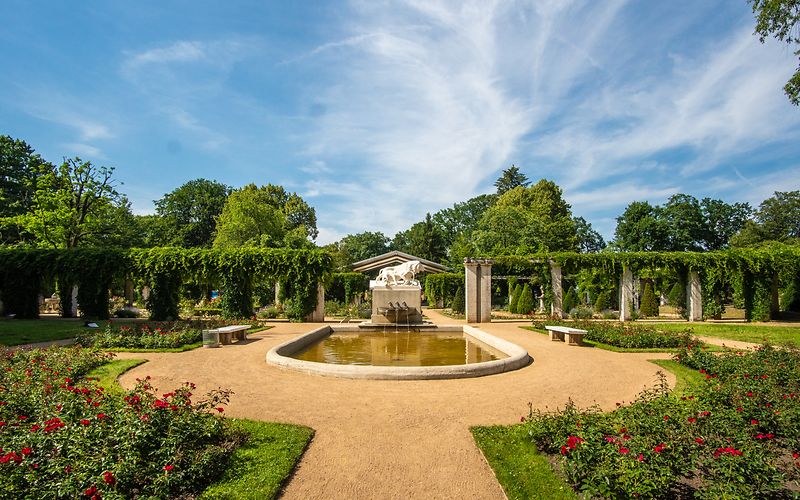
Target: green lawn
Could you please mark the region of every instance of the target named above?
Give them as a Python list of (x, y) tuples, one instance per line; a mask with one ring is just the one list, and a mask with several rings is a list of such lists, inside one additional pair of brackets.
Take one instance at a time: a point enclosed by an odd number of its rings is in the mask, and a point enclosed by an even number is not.
[(673, 391), (678, 394), (683, 394), (690, 391), (692, 387), (699, 385), (703, 382), (705, 375), (699, 373), (698, 371), (681, 364), (673, 360), (648, 360), (651, 362), (675, 374), (676, 378), (676, 385)]
[(200, 497), (204, 499), (251, 499), (255, 500), (275, 498), (291, 474), (314, 434), (313, 430), (307, 427), (287, 424), (271, 423), (240, 419), (233, 419), (232, 423), (234, 427), (247, 432), (250, 436), (247, 442), (235, 450), (223, 477), (204, 491)]
[(680, 330), (688, 327), (692, 328), (695, 335), (707, 336), (756, 343), (768, 342), (774, 344), (791, 343), (800, 344), (800, 323), (796, 326), (781, 326), (755, 325), (743, 323), (704, 323), (667, 323), (659, 324), (659, 328), (666, 330)]
[(146, 362), (148, 360), (140, 359), (122, 359), (118, 360), (113, 360), (90, 371), (87, 375), (89, 377), (95, 377), (99, 379), (98, 384), (108, 391), (113, 391), (121, 389), (117, 382), (117, 378), (122, 374), (129, 370)]
[(471, 431), (476, 442), (491, 467), (509, 499), (577, 499), (578, 497), (569, 485), (555, 474), (546, 456), (538, 452), (528, 436), (526, 426), (521, 425), (501, 426), (471, 427)]
[(79, 331), (84, 328), (84, 321), (80, 319), (60, 319), (53, 318), (30, 320), (2, 318), (0, 322), (0, 345), (10, 346), (55, 340), (74, 338)]

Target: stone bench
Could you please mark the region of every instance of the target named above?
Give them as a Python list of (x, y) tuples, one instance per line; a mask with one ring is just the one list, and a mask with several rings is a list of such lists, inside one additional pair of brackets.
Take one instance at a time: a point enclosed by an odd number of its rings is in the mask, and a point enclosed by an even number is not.
[(544, 326), (548, 331), (551, 341), (563, 341), (570, 345), (575, 345), (580, 346), (584, 345), (583, 340), (583, 336), (588, 332), (585, 330), (561, 326)]
[(231, 345), (234, 338), (238, 340), (247, 340), (246, 331), (250, 329), (252, 325), (234, 325), (230, 326), (222, 327), (216, 329), (208, 330), (210, 332), (216, 332), (219, 336), (220, 344), (227, 345)]

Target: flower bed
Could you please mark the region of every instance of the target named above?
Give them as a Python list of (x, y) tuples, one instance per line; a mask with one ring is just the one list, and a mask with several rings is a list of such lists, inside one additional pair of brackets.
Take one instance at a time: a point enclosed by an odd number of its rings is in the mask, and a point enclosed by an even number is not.
[(191, 394), (194, 386), (188, 383), (174, 391), (158, 395), (147, 380), (141, 380), (133, 390), (122, 393), (108, 393), (84, 376), (87, 371), (107, 361), (111, 357), (95, 350), (55, 348), (47, 350), (19, 351), (0, 351), (0, 490), (10, 498), (88, 498), (175, 497), (195, 494), (221, 474), (226, 460), (238, 438), (228, 430), (224, 420), (216, 416), (228, 398), (228, 392), (216, 391), (199, 400)]
[(545, 325), (561, 325), (588, 330), (584, 339), (623, 348), (666, 348), (681, 347), (689, 345), (699, 345), (700, 341), (693, 335), (690, 327), (679, 331), (659, 329), (657, 325), (634, 325), (629, 323), (597, 321), (574, 321), (566, 322), (558, 320), (546, 320), (544, 321), (534, 321), (531, 326), (544, 332)]
[(685, 349), (675, 356), (679, 362), (703, 371), (704, 381), (689, 394), (679, 396), (671, 393), (666, 383), (645, 392), (632, 404), (604, 414), (599, 409), (579, 410), (570, 402), (564, 410), (554, 413), (531, 412), (525, 424), (533, 441), (541, 451), (560, 456), (563, 472), (576, 489), (591, 496), (656, 498), (668, 496), (710, 498), (750, 498), (788, 495), (800, 476), (800, 351), (765, 347), (754, 352), (715, 355), (696, 349)]
[(78, 344), (100, 348), (161, 349), (177, 348), (193, 344), (199, 344), (202, 340), (202, 330), (235, 324), (242, 324), (242, 321), (220, 320), (206, 321), (153, 322), (141, 323), (117, 324), (110, 322), (100, 329), (88, 330), (81, 332), (77, 339)]

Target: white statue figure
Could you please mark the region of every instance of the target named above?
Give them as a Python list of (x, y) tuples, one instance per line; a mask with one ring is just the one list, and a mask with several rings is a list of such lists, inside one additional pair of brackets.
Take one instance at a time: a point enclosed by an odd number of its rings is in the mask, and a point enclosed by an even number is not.
[(412, 260), (396, 266), (385, 267), (380, 270), (376, 280), (378, 284), (383, 284), (387, 286), (396, 285), (419, 285), (418, 281), (414, 279), (416, 273), (422, 271), (422, 266), (419, 260)]

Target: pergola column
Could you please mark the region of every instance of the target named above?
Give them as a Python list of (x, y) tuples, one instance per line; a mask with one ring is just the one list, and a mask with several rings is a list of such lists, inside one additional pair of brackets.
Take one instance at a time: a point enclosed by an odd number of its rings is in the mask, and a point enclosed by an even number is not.
[(323, 285), (319, 282), (317, 289), (317, 297), (315, 309), (305, 317), (305, 322), (324, 322), (325, 310), (325, 290)]
[(699, 273), (694, 270), (690, 270), (687, 275), (687, 291), (686, 289), (687, 302), (688, 320), (691, 322), (698, 321), (702, 321), (703, 317), (702, 302), (702, 293)]
[(71, 290), (71, 317), (77, 317), (78, 313), (78, 287), (74, 284)]
[(551, 307), (551, 315), (560, 318), (564, 318), (563, 305), (563, 294), (562, 271), (560, 265), (554, 261), (550, 260), (549, 263), (553, 296)]
[(491, 273), (492, 261), (482, 259), (478, 260), (472, 259), (465, 259), (464, 263), (465, 269), (465, 300), (466, 318), (467, 322), (472, 323), (491, 322)]
[(620, 298), (619, 302), (620, 312), (620, 321), (626, 321), (631, 320), (632, 314), (634, 289), (633, 274), (629, 266), (623, 264), (623, 271), (620, 280)]

